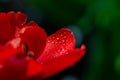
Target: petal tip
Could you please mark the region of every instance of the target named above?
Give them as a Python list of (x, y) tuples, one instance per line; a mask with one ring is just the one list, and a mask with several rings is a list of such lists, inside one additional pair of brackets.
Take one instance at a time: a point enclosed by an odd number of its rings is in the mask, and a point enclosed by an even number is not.
[(82, 54), (85, 55), (86, 49), (86, 47), (83, 43), (80, 48)]

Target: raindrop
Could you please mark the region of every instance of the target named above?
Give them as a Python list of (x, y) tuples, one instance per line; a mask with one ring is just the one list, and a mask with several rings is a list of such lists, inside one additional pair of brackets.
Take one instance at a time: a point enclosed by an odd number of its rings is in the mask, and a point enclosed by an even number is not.
[(73, 35), (74, 35), (72, 31), (71, 33)]
[(49, 39), (48, 42), (49, 43), (50, 43)]
[(61, 38), (63, 35), (64, 34), (61, 34)]
[(64, 38), (67, 38), (67, 36), (64, 36)]
[(66, 50), (62, 49), (63, 52), (66, 52), (64, 51)]
[(62, 40), (62, 42), (65, 42), (65, 40)]
[(58, 40), (59, 40), (58, 36), (57, 39)]
[(55, 43), (53, 41), (50, 43)]

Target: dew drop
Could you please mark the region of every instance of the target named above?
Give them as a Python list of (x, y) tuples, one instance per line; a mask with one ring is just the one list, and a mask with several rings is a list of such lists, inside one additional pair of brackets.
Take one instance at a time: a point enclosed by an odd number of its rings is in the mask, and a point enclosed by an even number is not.
[(73, 35), (73, 32), (70, 33)]
[(64, 38), (67, 38), (65, 35)]
[(62, 49), (63, 52), (66, 50)]
[(65, 42), (65, 40), (62, 40), (62, 42)]
[(54, 43), (53, 40), (51, 43), (55, 44)]
[(59, 40), (58, 36), (57, 39), (58, 40)]
[(64, 34), (61, 34), (61, 38), (63, 35)]
[(49, 43), (50, 43), (49, 39), (48, 42)]
[(68, 34), (65, 32), (63, 32), (63, 34)]

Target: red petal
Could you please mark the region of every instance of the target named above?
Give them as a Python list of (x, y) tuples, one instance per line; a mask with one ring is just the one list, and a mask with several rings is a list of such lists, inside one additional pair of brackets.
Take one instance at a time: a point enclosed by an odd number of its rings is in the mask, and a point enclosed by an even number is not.
[(31, 51), (35, 53), (35, 55), (34, 53), (35, 57), (39, 56), (43, 51), (46, 44), (47, 35), (46, 35), (45, 31), (41, 28), (37, 26), (29, 26), (31, 25), (27, 26), (21, 29), (19, 33), (21, 38), (22, 38), (23, 42), (28, 45), (29, 52), (30, 51)]
[(39, 25), (33, 21), (31, 21), (27, 24), (25, 25), (28, 26), (34, 26), (32, 27), (37, 26)]
[(54, 34), (52, 34), (52, 35), (48, 37), (46, 47), (44, 51), (40, 57), (39, 57), (37, 61), (40, 62), (49, 61), (51, 59), (59, 57), (59, 56), (67, 54), (69, 52), (74, 49), (75, 41), (74, 37), (71, 31), (65, 28), (63, 28), (61, 29)]
[(11, 30), (12, 28), (15, 32), (16, 27), (15, 20), (15, 13), (12, 11), (11, 11), (7, 13), (7, 15), (9, 22), (11, 26)]
[(24, 49), (22, 45), (21, 44), (21, 39), (20, 38), (16, 38), (12, 40), (7, 43), (5, 44), (7, 45), (1, 46), (0, 51), (0, 61), (1, 63), (8, 59), (10, 57), (18, 54), (22, 56), (24, 56), (26, 55), (22, 53), (24, 53)]
[(42, 68), (41, 64), (39, 64), (33, 60), (31, 60), (28, 62), (27, 75), (28, 78), (33, 77), (37, 75), (38, 75), (38, 72), (39, 74), (42, 70)]
[(11, 56), (13, 57), (9, 57), (4, 63), (5, 64), (0, 64), (1, 65), (0, 72), (0, 80), (27, 80), (25, 79), (26, 75), (26, 69), (27, 71), (26, 67), (27, 69), (27, 64), (25, 60), (20, 58), (16, 56)]
[(18, 12), (17, 12), (15, 16), (15, 20), (16, 24), (19, 28), (22, 28), (25, 23), (26, 23), (27, 17), (24, 13)]
[(3, 47), (3, 46), (0, 45), (0, 51), (2, 51)]
[(4, 13), (0, 13), (0, 27), (1, 25), (0, 30), (0, 35), (1, 41), (0, 39), (0, 44), (5, 44), (5, 42), (6, 42), (14, 37), (15, 29), (15, 27), (12, 27), (10, 24), (9, 18), (12, 17), (7, 15), (9, 14)]
[(44, 61), (43, 64), (43, 71), (40, 76), (43, 78), (46, 78), (51, 76), (71, 66), (72, 66), (78, 61), (82, 58), (86, 50), (85, 51), (85, 47), (83, 44), (80, 49), (76, 49), (71, 52), (67, 54), (62, 55), (56, 58), (53, 58), (47, 61)]
[(11, 56), (15, 55), (17, 52), (17, 50), (13, 48), (7, 48), (3, 50), (0, 52), (0, 63), (4, 61), (10, 57)]
[[(37, 60), (39, 63), (44, 65), (43, 70), (44, 70), (42, 74), (42, 76), (43, 78), (48, 77), (60, 71), (69, 66), (70, 62), (69, 63), (70, 59), (72, 60), (71, 61), (73, 60), (73, 62), (70, 63), (73, 64), (77, 59), (71, 59), (71, 57), (72, 56), (76, 55), (75, 56), (76, 58), (79, 57), (76, 52), (71, 53), (71, 56), (69, 53), (72, 51), (73, 51), (75, 43), (75, 40), (73, 35), (71, 31), (65, 28), (63, 28), (61, 29), (54, 34), (49, 37), (48, 36), (46, 47), (44, 51), (41, 55)], [(62, 63), (66, 64), (62, 66)], [(77, 54), (73, 54), (74, 53), (75, 53)], [(62, 67), (59, 67), (60, 66)]]

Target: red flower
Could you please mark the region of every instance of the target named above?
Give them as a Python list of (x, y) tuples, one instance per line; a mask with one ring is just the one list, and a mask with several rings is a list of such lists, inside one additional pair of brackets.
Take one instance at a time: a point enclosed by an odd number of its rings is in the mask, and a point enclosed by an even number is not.
[(15, 13), (11, 11), (12, 12), (7, 13), (1, 12), (0, 15), (0, 43), (1, 45), (4, 44), (11, 39), (14, 38), (16, 27), (22, 28), (23, 27), (25, 23), (27, 18), (26, 15), (20, 12), (19, 12), (15, 14)]
[[(15, 14), (14, 12), (10, 12), (8, 13), (0, 13), (0, 57), (0, 80), (19, 80), (27, 80), (37, 78), (43, 79), (51, 76), (73, 65), (82, 58), (85, 52), (85, 46), (83, 45), (79, 48), (74, 48), (75, 44), (75, 40), (73, 34), (69, 29), (65, 28), (63, 28), (59, 30), (50, 36), (48, 38), (44, 30), (40, 27), (34, 22), (33, 21), (27, 24), (25, 24), (27, 18), (24, 13), (19, 12)], [(2, 20), (3, 18), (3, 22)]]

